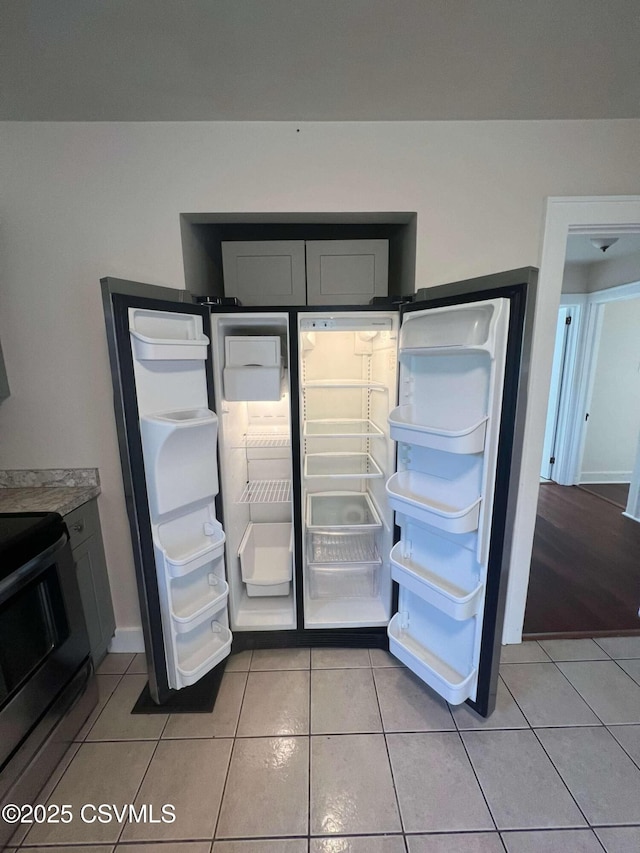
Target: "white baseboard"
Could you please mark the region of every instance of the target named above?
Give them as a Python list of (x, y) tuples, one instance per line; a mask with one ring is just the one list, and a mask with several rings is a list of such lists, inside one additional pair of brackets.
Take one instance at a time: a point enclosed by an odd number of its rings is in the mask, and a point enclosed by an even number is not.
[(625, 511), (622, 514), (622, 515), (636, 522), (640, 523), (640, 517), (637, 517)]
[(604, 472), (600, 471), (590, 472), (585, 471), (580, 474), (579, 484), (596, 484), (617, 483), (624, 484), (631, 482), (632, 471), (622, 471)]
[(114, 653), (141, 653), (145, 651), (142, 627), (130, 627), (128, 628), (117, 628), (109, 646), (109, 652)]

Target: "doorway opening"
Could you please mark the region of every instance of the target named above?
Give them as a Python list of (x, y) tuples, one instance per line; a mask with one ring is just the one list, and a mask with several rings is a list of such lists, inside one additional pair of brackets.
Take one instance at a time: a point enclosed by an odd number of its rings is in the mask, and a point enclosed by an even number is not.
[(640, 518), (630, 485), (640, 468), (640, 300), (640, 235), (624, 235), (618, 240), (611, 235), (604, 255), (589, 234), (568, 236), (553, 359), (529, 587), (523, 633), (528, 637), (567, 637), (640, 634), (640, 566), (636, 558), (640, 548)]

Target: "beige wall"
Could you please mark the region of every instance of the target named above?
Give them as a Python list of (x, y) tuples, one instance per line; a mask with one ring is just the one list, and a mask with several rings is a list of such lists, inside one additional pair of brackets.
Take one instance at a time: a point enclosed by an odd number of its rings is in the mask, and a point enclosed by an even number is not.
[(640, 191), (638, 164), (640, 121), (563, 122), (333, 123), (296, 125), (287, 123), (72, 124), (14, 123), (0, 125), (0, 330), (13, 396), (0, 407), (0, 467), (100, 467), (103, 489), (99, 504), (119, 628), (139, 626), (137, 598), (119, 466), (106, 345), (98, 279), (106, 275), (183, 287), (179, 212), (416, 210), (418, 214), (417, 287), (538, 263), (545, 196), (624, 195)]

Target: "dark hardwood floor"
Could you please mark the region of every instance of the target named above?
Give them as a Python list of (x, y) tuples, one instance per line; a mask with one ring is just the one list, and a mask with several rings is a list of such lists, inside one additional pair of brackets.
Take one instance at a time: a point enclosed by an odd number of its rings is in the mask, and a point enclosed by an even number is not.
[(579, 486), (580, 489), (603, 498), (624, 509), (627, 505), (630, 483), (605, 483), (603, 484), (583, 484)]
[(540, 488), (529, 588), (523, 633), (536, 636), (544, 634), (575, 636), (590, 636), (609, 633), (640, 633), (640, 524), (622, 516), (620, 508), (609, 501), (578, 487), (566, 487), (544, 482)]

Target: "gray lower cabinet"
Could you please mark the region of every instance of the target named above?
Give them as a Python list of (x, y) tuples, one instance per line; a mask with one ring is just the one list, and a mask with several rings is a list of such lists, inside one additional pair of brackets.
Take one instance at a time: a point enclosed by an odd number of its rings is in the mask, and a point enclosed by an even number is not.
[(76, 565), (77, 575), (89, 638), (92, 657), (97, 666), (104, 656), (115, 629), (115, 620), (96, 500), (93, 499), (65, 516), (65, 521), (69, 530), (72, 552)]

